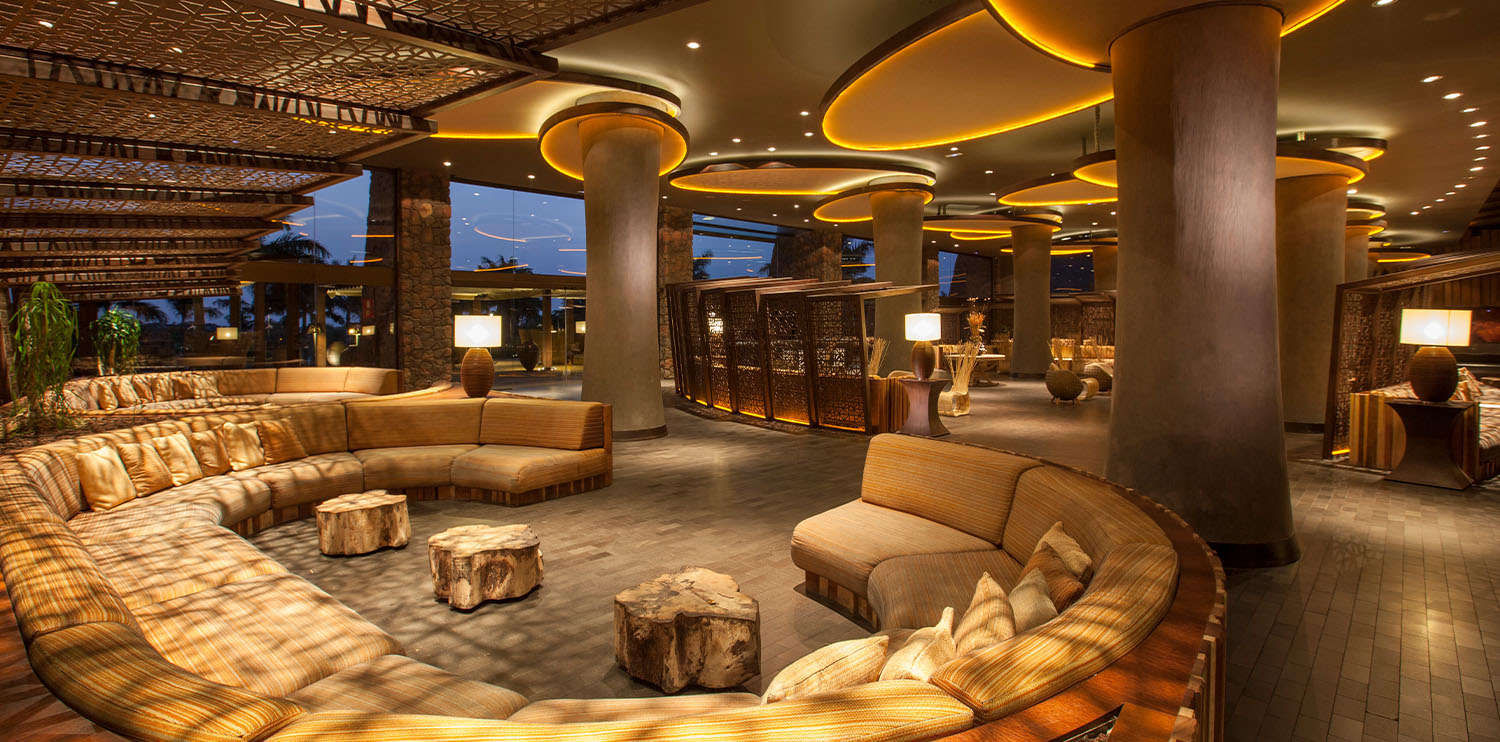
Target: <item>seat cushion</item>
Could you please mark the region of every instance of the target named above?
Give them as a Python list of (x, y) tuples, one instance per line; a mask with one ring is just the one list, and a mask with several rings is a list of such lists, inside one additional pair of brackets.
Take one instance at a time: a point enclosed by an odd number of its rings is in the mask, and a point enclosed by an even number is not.
[(791, 549), (793, 561), (798, 567), (829, 579), (862, 596), (867, 595), (867, 582), (872, 570), (883, 561), (894, 557), (921, 554), (974, 551), (992, 552), (995, 547), (988, 541), (918, 516), (857, 500), (824, 512), (802, 521), (794, 530)]
[(222, 514), (219, 507), (214, 503), (186, 501), (154, 504), (150, 507), (127, 508), (104, 512), (86, 511), (69, 520), (66, 525), (85, 543), (100, 543), (115, 540), (123, 540), (172, 531), (181, 528), (202, 525), (218, 525)]
[[(1018, 477), (1024, 472), (1041, 465), (1040, 461), (975, 446), (967, 446), (915, 436), (884, 434), (874, 437), (869, 446), (862, 477), (861, 499), (869, 503), (921, 516), (999, 545), (1010, 513)], [(938, 481), (925, 474), (941, 471)]]
[(452, 483), (452, 464), (457, 457), (477, 447), (470, 445), (439, 445), (359, 450), (354, 453), (364, 465), (364, 489), (446, 486)]
[(272, 508), (277, 509), (306, 503), (319, 502), (336, 496), (364, 491), (364, 466), (358, 457), (348, 452), (322, 454), (239, 472), (233, 476), (254, 478), (266, 484), (270, 489)]
[(516, 493), (564, 483), (608, 471), (608, 458), (604, 449), (570, 450), (555, 448), (507, 445), (485, 445), (460, 455), (452, 463), (452, 485), (470, 487)]
[(288, 698), (313, 711), (345, 710), (494, 719), (505, 719), (527, 704), (527, 699), (514, 691), (463, 677), (401, 655), (387, 655), (340, 671), (290, 694)]
[(148, 641), (170, 662), (213, 681), (273, 696), (284, 696), (344, 669), (403, 650), (397, 641), (307, 581), (289, 574), (273, 574), (230, 583), (138, 609), (135, 614)]
[(531, 723), (548, 723), (552, 724), (665, 719), (735, 710), (761, 705), (761, 697), (748, 693), (703, 693), (676, 696), (633, 698), (572, 699), (549, 699), (530, 704), (509, 717), (511, 721)]
[(146, 537), (95, 544), (88, 547), (105, 577), (111, 581), (128, 607), (134, 610), (149, 604), (173, 599), (240, 580), (271, 574), (286, 574), (287, 570), (231, 531), (218, 526), (194, 525)]
[(214, 507), (218, 512), (217, 523), (229, 526), (264, 512), (270, 508), (271, 499), (269, 486), (244, 472), (207, 477), (142, 498), (130, 501), (111, 512), (132, 510), (138, 508), (155, 508), (174, 503), (189, 502), (200, 503)]
[(867, 599), (880, 620), (880, 628), (919, 628), (933, 625), (938, 621), (945, 607), (955, 608), (955, 621), (961, 620), (971, 601), (980, 577), (987, 572), (1000, 585), (1007, 590), (1019, 580), (1022, 566), (1002, 550), (992, 548), (985, 551), (899, 556), (883, 561), (869, 575)]

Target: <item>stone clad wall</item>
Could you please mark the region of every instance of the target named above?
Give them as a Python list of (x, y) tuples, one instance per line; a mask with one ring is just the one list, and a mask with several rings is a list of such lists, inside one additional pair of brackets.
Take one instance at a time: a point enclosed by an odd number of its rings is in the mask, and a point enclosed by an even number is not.
[(692, 280), (693, 258), (692, 248), (693, 234), (693, 212), (689, 209), (672, 206), (660, 206), (658, 221), (657, 308), (659, 332), (659, 352), (662, 378), (675, 378), (671, 355), (670, 332), (665, 285)]
[(840, 231), (829, 229), (818, 229), (779, 236), (774, 246), (772, 261), (772, 276), (780, 278), (808, 278), (824, 281), (839, 281), (842, 276), (842, 253), (843, 235)]
[(398, 349), (399, 364), (403, 371), (404, 390), (419, 389), (452, 377), (453, 325), (451, 305), (451, 262), (449, 182), (446, 170), (400, 170), (397, 179), (398, 198), (396, 281)]

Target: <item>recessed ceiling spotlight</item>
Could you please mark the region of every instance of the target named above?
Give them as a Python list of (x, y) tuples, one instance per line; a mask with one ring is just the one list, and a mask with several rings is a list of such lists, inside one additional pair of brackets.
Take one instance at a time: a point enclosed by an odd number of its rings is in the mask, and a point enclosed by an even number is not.
[(1435, 82), (1442, 79), (1442, 75), (1431, 75), (1426, 77), (1421, 80), (1422, 83), (1430, 83)]
[(1474, 158), (1474, 161), (1478, 162), (1487, 160), (1487, 156), (1479, 156)]
[(50, 21), (43, 20), (38, 22), (42, 27), (50, 29), (54, 27), (54, 23)]
[(1094, 226), (1098, 226), (1099, 223), (1097, 222), (1092, 222), (1091, 225)]
[(1421, 207), (1423, 210), (1430, 209), (1431, 207), (1431, 205), (1425, 205)]
[(1482, 133), (1477, 135), (1473, 138), (1477, 139), (1481, 139), (1486, 138), (1490, 135)]
[(803, 221), (805, 223), (809, 222), (811, 220), (804, 218)]
[(1419, 215), (1420, 212), (1418, 211), (1414, 211), (1410, 212), (1410, 215)]
[(1490, 146), (1486, 145), (1482, 145), (1475, 148), (1476, 151), (1485, 151), (1490, 149)]
[(1452, 196), (1456, 195), (1456, 191), (1449, 191), (1444, 194), (1448, 196)]
[(731, 141), (734, 143), (740, 143), (742, 139), (738, 138), (733, 138)]
[(800, 204), (794, 204), (793, 208), (800, 208)]
[(151, 119), (157, 118), (157, 115), (153, 113), (148, 113), (148, 118), (153, 118)]
[(696, 41), (691, 41), (686, 44), (687, 48), (696, 50), (700, 48), (701, 44)]
[(1477, 112), (1478, 108), (1476, 107), (1469, 107), (1461, 110), (1462, 113), (1472, 113)]
[(959, 151), (959, 147), (955, 146), (951, 147), (950, 146), (950, 151), (954, 152)]
[(709, 155), (712, 156), (717, 156), (719, 153), (715, 151), (716, 152), (710, 152)]
[(1476, 121), (1469, 124), (1471, 128), (1475, 127), (1479, 127), (1487, 125), (1487, 121), (1480, 120), (1482, 121)]
[(1387, 6), (1393, 4), (1397, 0), (1376, 0), (1371, 4), (1375, 7), (1382, 7)]
[(809, 116), (810, 112), (805, 110), (799, 112), (800, 117), (801, 116)]
[(1458, 189), (1467, 187), (1467, 184), (1463, 184), (1461, 183), (1459, 184), (1455, 184), (1454, 188)]
[(810, 137), (814, 136), (814, 132), (808, 131), (803, 133), (805, 137)]
[(997, 192), (990, 192), (989, 195), (993, 196), (997, 196), (998, 195)]
[(772, 217), (776, 217), (779, 216), (778, 214), (774, 213), (773, 212)]
[(177, 53), (184, 53), (184, 50), (180, 47), (175, 46), (170, 48), (170, 51)]
[(1478, 172), (1484, 170), (1484, 166), (1476, 166), (1469, 169), (1472, 172)]
[(533, 174), (529, 174), (528, 173), (527, 178), (531, 180), (533, 180), (537, 177)]
[(985, 175), (993, 174), (994, 171), (992, 170), (985, 170), (984, 173)]
[(778, 149), (777, 148), (773, 146), (767, 148), (768, 153), (769, 152), (774, 152)]
[(1435, 201), (1438, 202), (1444, 202), (1447, 200), (1444, 198), (1436, 198)]
[(452, 163), (451, 161), (444, 161), (443, 164), (446, 167), (451, 167)]
[(665, 195), (664, 195), (660, 197), (662, 200), (666, 200), (668, 197)]
[(1352, 188), (1352, 187), (1347, 189), (1346, 193), (1350, 195), (1354, 195), (1358, 192), (1358, 188)]
[(1460, 92), (1450, 92), (1442, 97), (1447, 100), (1452, 100), (1461, 97), (1463, 94)]

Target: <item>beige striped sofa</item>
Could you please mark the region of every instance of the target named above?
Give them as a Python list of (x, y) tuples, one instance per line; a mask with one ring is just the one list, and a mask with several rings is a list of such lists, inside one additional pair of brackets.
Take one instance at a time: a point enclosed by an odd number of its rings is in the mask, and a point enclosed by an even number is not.
[[(972, 728), (973, 709), (933, 685), (906, 680), (875, 683), (767, 705), (748, 694), (532, 703), (505, 688), (473, 681), (406, 657), (400, 642), (249, 545), (239, 536), (310, 513), (319, 500), (364, 489), (385, 488), (413, 496), (469, 498), (519, 504), (609, 484), (613, 466), (608, 405), (502, 397), (498, 399), (331, 402), (180, 418), (41, 446), (0, 458), (0, 567), (32, 668), (52, 693), (85, 717), (128, 738), (148, 741), (372, 740), (930, 740)], [(89, 511), (80, 493), (76, 456), (104, 445), (269, 418), (289, 424), (306, 450), (305, 458), (208, 478), (152, 494), (104, 512)]]
[(1179, 576), (1179, 555), (1164, 530), (1125, 489), (1096, 477), (1029, 457), (968, 445), (909, 436), (879, 435), (870, 441), (859, 499), (804, 520), (795, 529), (791, 545), (793, 561), (806, 572), (806, 592), (825, 598), (880, 629), (899, 631), (933, 625), (948, 606), (961, 617), (985, 571), (1008, 591), (1020, 580), (1022, 568), (1046, 531), (1060, 521), (1094, 561), (1095, 573), (1084, 595), (1052, 621), (981, 651), (955, 659), (933, 675), (932, 683), (972, 707), (981, 722), (1002, 718), (1047, 698), (1099, 672), (1136, 647), (1157, 626), (1173, 603)]
[(395, 395), (399, 390), (399, 370), (365, 367), (285, 367), (280, 368), (180, 371), (83, 378), (71, 380), (64, 385), (64, 400), (68, 407), (84, 415), (187, 414), (225, 406), (241, 407), (268, 403), (282, 405), (367, 398), (380, 395)]

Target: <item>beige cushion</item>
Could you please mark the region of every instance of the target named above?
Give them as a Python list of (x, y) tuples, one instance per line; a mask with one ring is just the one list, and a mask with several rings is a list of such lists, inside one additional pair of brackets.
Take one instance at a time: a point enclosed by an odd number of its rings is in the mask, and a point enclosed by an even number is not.
[(1049, 545), (1039, 543), (1037, 548), (1023, 569), (1023, 575), (1032, 570), (1038, 570), (1043, 573), (1048, 587), (1049, 596), (1058, 612), (1062, 612), (1082, 595), (1084, 586), (1068, 569), (1057, 554)]
[(1011, 508), (1018, 475), (1041, 464), (1036, 460), (973, 446), (963, 446), (921, 437), (883, 434), (872, 439), (867, 452), (861, 488), (861, 499), (869, 503), (917, 515), (986, 540), (992, 544), (1000, 544)]
[(457, 457), (476, 448), (472, 445), (435, 445), (363, 450), (354, 452), (363, 464), (364, 472), (364, 488), (368, 489), (447, 486), (452, 483), (452, 465)]
[(271, 507), (277, 509), (325, 500), (342, 495), (364, 491), (364, 466), (356, 456), (346, 451), (315, 455), (279, 464), (262, 466), (235, 476), (251, 476), (269, 486), (271, 495)]
[(462, 677), (401, 655), (387, 655), (340, 671), (290, 694), (287, 698), (313, 711), (346, 710), (406, 714), (421, 714), (492, 719), (505, 719), (527, 704), (527, 699), (515, 691)]
[(265, 464), (265, 458), (256, 424), (252, 423), (241, 424), (225, 423), (218, 429), (232, 470), (240, 471)]
[(1051, 620), (1057, 616), (1058, 612), (1048, 590), (1046, 578), (1042, 570), (1033, 570), (1025, 573), (1022, 578), (1010, 592), (1008, 598), (1011, 605), (1016, 633), (1024, 633)]
[(225, 473), (230, 470), (230, 461), (222, 438), (217, 431), (196, 431), (189, 434), (189, 440), (204, 476), (211, 476)]
[(899, 649), (892, 653), (880, 672), (879, 681), (910, 679), (926, 682), (937, 670), (955, 657), (956, 649), (952, 634), (953, 608), (946, 608), (937, 625), (915, 631)]
[(84, 496), (93, 510), (104, 511), (116, 507), (136, 497), (136, 489), (117, 451), (110, 445), (93, 451), (78, 453), (76, 457), (80, 483)]
[(226, 396), (257, 395), (274, 393), (278, 370), (273, 368), (221, 371), (216, 374), (219, 391)]
[(151, 438), (151, 443), (169, 470), (172, 486), (179, 486), (201, 478), (204, 474), (193, 450), (192, 445), (187, 434), (177, 433), (171, 435)]
[(139, 402), (143, 403), (155, 401), (155, 392), (152, 382), (152, 377), (147, 375), (133, 375), (129, 377)]
[(307, 452), (304, 448), (289, 420), (284, 419), (261, 420), (256, 424), (257, 434), (263, 453), (265, 464), (276, 464), (307, 457)]
[(150, 377), (153, 390), (152, 396), (154, 401), (162, 402), (176, 399), (175, 392), (175, 387), (170, 376), (166, 374), (155, 374)]
[(1058, 556), (1071, 574), (1081, 582), (1087, 583), (1093, 573), (1093, 560), (1074, 539), (1067, 534), (1061, 521), (1057, 521), (1040, 539), (1039, 544), (1048, 545)]
[(427, 446), (461, 444), (475, 444), (478, 438), (481, 415), (484, 399), (464, 399), (460, 400), (411, 400), (352, 403), (347, 406), (350, 450), (385, 448), (408, 446)]
[(510, 398), (489, 399), (484, 405), (479, 439), (479, 443), (570, 449), (576, 450), (604, 446), (603, 405), (596, 402)]
[(343, 392), (348, 370), (342, 367), (292, 367), (278, 369), (276, 375), (275, 392)]
[(747, 693), (699, 693), (674, 696), (631, 698), (548, 699), (530, 704), (508, 717), (511, 722), (539, 724), (573, 724), (597, 722), (666, 720), (712, 713), (727, 712), (761, 705), (761, 697)]
[(68, 521), (67, 526), (86, 544), (104, 543), (110, 541), (131, 539), (198, 525), (217, 525), (220, 521), (220, 511), (214, 504), (205, 502), (177, 501), (162, 504), (156, 501), (169, 497), (171, 492), (147, 499), (151, 507), (123, 507), (101, 512), (84, 511)]
[(871, 571), (868, 582), (867, 598), (882, 628), (920, 628), (937, 623), (945, 607), (954, 606), (956, 619), (972, 600), (976, 582), (987, 572), (1002, 585), (1012, 585), (1019, 580), (1022, 566), (998, 548), (984, 551), (899, 556), (882, 561)]
[(974, 551), (994, 552), (994, 545), (985, 540), (922, 517), (856, 500), (803, 520), (794, 528), (791, 550), (794, 563), (800, 568), (831, 580), (863, 596), (867, 594), (867, 584), (871, 571), (884, 560), (906, 555)]
[(192, 377), (192, 383), (196, 398), (205, 399), (215, 398), (224, 396), (218, 386), (217, 377), (209, 374), (194, 374)]
[(136, 391), (130, 376), (119, 376), (111, 379), (111, 388), (120, 407), (131, 407), (139, 405), (142, 401)]
[(284, 414), (291, 422), (297, 437), (308, 455), (349, 451), (346, 415), (344, 405), (335, 403), (322, 404), (305, 404), (288, 408)]
[(112, 410), (118, 408), (119, 404), (115, 395), (111, 384), (103, 380), (96, 380), (90, 383), (90, 389), (93, 394), (97, 409), (102, 410)]
[(955, 646), (957, 655), (962, 656), (998, 643), (1016, 634), (1013, 611), (1004, 589), (986, 572), (981, 577), (975, 588), (974, 595), (954, 633)]
[(135, 488), (137, 497), (143, 497), (162, 490), (172, 485), (172, 476), (165, 463), (152, 445), (140, 443), (123, 443), (116, 446), (116, 450)]
[(1006, 523), (1002, 547), (1014, 558), (1022, 562), (1027, 561), (1044, 534), (1061, 520), (1066, 531), (1093, 560), (1097, 561), (1118, 546), (1127, 543), (1169, 544), (1164, 533), (1138, 506), (1129, 500), (1123, 488), (1086, 474), (1050, 465), (1029, 469), (1021, 475), (1016, 488), (1014, 509)]
[(231, 526), (245, 519), (266, 511), (270, 506), (270, 488), (248, 472), (208, 477), (155, 494), (148, 498), (139, 498), (123, 505), (115, 511), (140, 508), (153, 509), (175, 503), (186, 502), (201, 503), (214, 509), (217, 523), (227, 526)]
[(343, 391), (377, 395), (394, 394), (398, 392), (399, 372), (394, 369), (363, 367), (348, 367)]
[(452, 485), (518, 493), (569, 482), (608, 471), (609, 461), (605, 451), (597, 448), (578, 451), (552, 448), (505, 445), (484, 445), (459, 456), (452, 464)]
[(822, 647), (795, 661), (782, 670), (772, 679), (763, 696), (765, 704), (879, 680), (890, 638), (885, 636), (873, 636), (866, 638), (838, 642)]
[(117, 540), (92, 545), (88, 547), (106, 578), (111, 581), (128, 607), (135, 610), (147, 605), (188, 595), (236, 581), (269, 574), (284, 574), (287, 570), (228, 529), (210, 525), (193, 525), (133, 539)]

